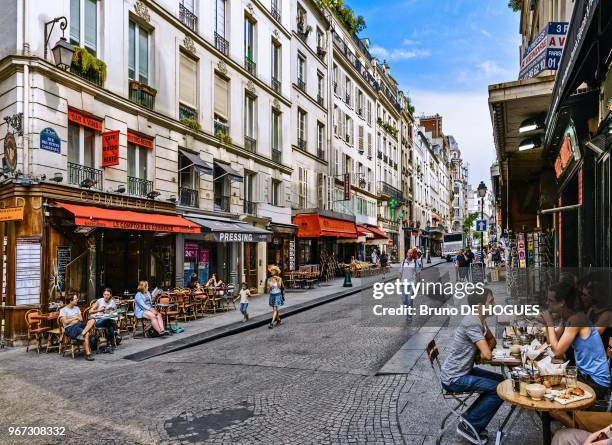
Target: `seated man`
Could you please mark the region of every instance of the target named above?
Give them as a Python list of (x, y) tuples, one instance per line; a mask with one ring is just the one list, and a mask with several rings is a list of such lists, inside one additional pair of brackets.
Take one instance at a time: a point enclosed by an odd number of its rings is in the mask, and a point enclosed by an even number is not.
[[(472, 294), (468, 296), (469, 305), (479, 307), (479, 315), (468, 315), (463, 318), (461, 324), (457, 327), (448, 357), (442, 366), (441, 377), (443, 387), (450, 392), (480, 391), (482, 393), (463, 415), (462, 419), (457, 428), (457, 433), (473, 444), (484, 444), (487, 440), (487, 433), (485, 428), (503, 402), (497, 394), (497, 385), (504, 380), (502, 375), (474, 367), (478, 354), (481, 359), (488, 360), (492, 359), (492, 349), (494, 345), (487, 342), (488, 337), (492, 338), (491, 334), (487, 335), (487, 328), (482, 308), (491, 306), (495, 304), (492, 290), (485, 288), (483, 294)], [(469, 423), (479, 433), (477, 438), (465, 422)]]
[(85, 323), (83, 321), (80, 309), (77, 305), (79, 299), (76, 294), (67, 298), (67, 304), (60, 311), (60, 321), (64, 328), (65, 334), (69, 337), (83, 342), (86, 355), (86, 360), (93, 361), (94, 359), (91, 354), (89, 342), (89, 337), (90, 331), (95, 327), (95, 320), (89, 320)]
[[(100, 313), (113, 311), (117, 310), (116, 302), (112, 297), (112, 292), (110, 288), (106, 288), (103, 293), (103, 297), (98, 299), (94, 304), (90, 310), (90, 313)], [(101, 319), (95, 321), (96, 328), (102, 328), (106, 330), (108, 344), (111, 353), (117, 345), (115, 334), (116, 322), (111, 319)]]

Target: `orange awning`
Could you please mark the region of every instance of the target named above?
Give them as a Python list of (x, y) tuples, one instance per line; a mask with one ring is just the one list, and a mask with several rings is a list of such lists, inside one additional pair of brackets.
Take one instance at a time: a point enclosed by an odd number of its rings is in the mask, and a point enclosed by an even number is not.
[(365, 226), (365, 229), (370, 232), (374, 234), (374, 239), (388, 239), (389, 237), (379, 228), (375, 226)]
[(359, 236), (364, 236), (367, 238), (373, 239), (374, 237), (374, 233), (371, 231), (367, 229), (369, 228), (359, 225), (357, 225), (356, 227)]
[(115, 229), (151, 231), (175, 233), (200, 233), (200, 226), (177, 215), (155, 214), (145, 213), (123, 210), (115, 210), (92, 206), (88, 206), (72, 204), (61, 202), (56, 202), (56, 204), (73, 214), (75, 218), (75, 224), (79, 226), (96, 227)]
[(298, 238), (317, 238), (323, 236), (341, 238), (358, 238), (356, 226), (353, 222), (326, 217), (315, 214), (298, 214), (293, 219), (293, 224), (298, 225)]

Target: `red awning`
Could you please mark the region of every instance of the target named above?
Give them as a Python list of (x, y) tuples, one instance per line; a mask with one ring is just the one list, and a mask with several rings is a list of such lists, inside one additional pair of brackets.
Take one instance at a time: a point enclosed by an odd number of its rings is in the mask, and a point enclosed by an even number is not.
[(357, 225), (356, 227), (359, 236), (364, 236), (367, 238), (373, 239), (374, 237), (374, 233), (366, 227), (359, 225)]
[(366, 230), (373, 233), (374, 235), (374, 239), (388, 239), (388, 236), (379, 228), (375, 226), (365, 226)]
[(155, 214), (145, 213), (123, 210), (115, 210), (92, 206), (88, 206), (72, 204), (61, 202), (56, 202), (56, 204), (73, 214), (75, 218), (75, 224), (80, 226), (97, 227), (116, 229), (150, 231), (177, 233), (200, 233), (200, 226), (177, 215)]
[(355, 225), (353, 222), (326, 217), (315, 214), (298, 214), (293, 219), (293, 224), (298, 225), (298, 238), (317, 238), (323, 236), (341, 238), (358, 238), (358, 233)]

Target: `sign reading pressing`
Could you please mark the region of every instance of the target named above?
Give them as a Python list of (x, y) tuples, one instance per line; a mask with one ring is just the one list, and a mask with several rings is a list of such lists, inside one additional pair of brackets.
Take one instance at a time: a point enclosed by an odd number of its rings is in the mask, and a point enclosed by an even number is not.
[(40, 148), (49, 151), (60, 154), (61, 150), (61, 141), (59, 136), (56, 131), (52, 128), (47, 127), (40, 131)]
[(544, 70), (554, 70), (558, 69), (569, 26), (568, 22), (549, 22), (546, 26), (527, 48), (524, 52), (520, 67), (519, 80), (531, 78), (536, 76)]
[(102, 167), (105, 167), (119, 165), (119, 129), (114, 131), (109, 131), (101, 134), (102, 138)]
[(225, 242), (271, 242), (271, 235), (263, 233), (247, 233), (225, 232), (211, 232), (204, 235), (204, 239), (208, 241)]

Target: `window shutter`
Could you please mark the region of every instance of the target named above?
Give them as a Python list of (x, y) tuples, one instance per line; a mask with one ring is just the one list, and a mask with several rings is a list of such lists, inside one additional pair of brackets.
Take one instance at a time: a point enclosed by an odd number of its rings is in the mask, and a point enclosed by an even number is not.
[(84, 43), (87, 48), (91, 49), (95, 52), (97, 52), (97, 0), (85, 0), (84, 6), (85, 18)]
[(197, 109), (196, 91), (197, 83), (197, 62), (191, 58), (181, 53), (180, 58), (179, 85), (179, 98), (180, 102), (194, 109)]
[(370, 133), (369, 132), (367, 136), (368, 142), (368, 157), (371, 157), (372, 155), (372, 134)]
[(228, 108), (229, 94), (229, 85), (228, 81), (224, 79), (217, 75), (215, 75), (214, 108), (214, 112), (223, 118), (227, 120), (229, 116)]
[(363, 126), (359, 126), (358, 131), (358, 149), (361, 153), (362, 152), (364, 151), (364, 128)]

